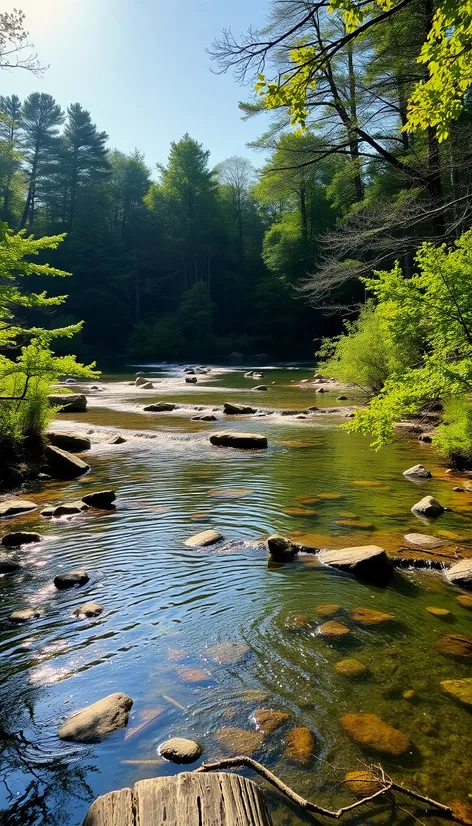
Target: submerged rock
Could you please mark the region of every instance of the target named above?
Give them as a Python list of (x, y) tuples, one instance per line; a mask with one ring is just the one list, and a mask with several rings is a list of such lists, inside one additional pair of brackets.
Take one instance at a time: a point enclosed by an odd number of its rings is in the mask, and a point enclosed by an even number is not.
[(209, 681), (211, 679), (209, 674), (202, 669), (182, 667), (178, 667), (176, 670), (178, 675), (185, 683), (192, 684), (204, 683)]
[(287, 759), (305, 766), (311, 763), (314, 755), (316, 744), (316, 739), (315, 734), (307, 727), (301, 726), (293, 729), (288, 733), (286, 738), (285, 755)]
[(7, 534), (2, 538), (1, 543), (3, 546), (10, 547), (20, 547), (25, 544), (37, 543), (41, 541), (41, 537), (39, 533), (19, 531), (20, 532), (14, 532)]
[(367, 667), (357, 659), (353, 658), (346, 658), (336, 663), (334, 669), (336, 673), (350, 679), (356, 679), (365, 675), (367, 671)]
[(450, 680), (445, 680), (440, 683), (442, 691), (462, 703), (468, 706), (472, 706), (472, 678), (464, 678), (466, 679)]
[(161, 745), (158, 750), (160, 755), (170, 761), (179, 764), (186, 764), (195, 762), (200, 757), (203, 752), (202, 746), (195, 741), (179, 737), (170, 739)]
[(449, 568), (445, 573), (446, 579), (450, 582), (465, 588), (472, 588), (472, 559), (464, 559)]
[(22, 624), (26, 622), (32, 621), (40, 617), (41, 613), (38, 609), (32, 608), (26, 608), (13, 611), (8, 618), (11, 623), (18, 624)]
[(351, 739), (360, 746), (379, 753), (394, 756), (404, 755), (410, 748), (411, 743), (408, 737), (374, 714), (345, 714), (340, 721), (341, 725)]
[(434, 606), (429, 606), (425, 608), (427, 612), (434, 616), (443, 618), (451, 616), (451, 612), (447, 609)]
[(332, 603), (332, 604), (326, 603), (328, 604), (320, 604), (315, 607), (315, 611), (319, 617), (329, 617), (334, 615), (338, 613), (341, 609), (341, 605)]
[(421, 479), (430, 478), (433, 476), (430, 472), (425, 466), (421, 464), (417, 464), (404, 471), (403, 474), (406, 478), (417, 479)]
[(98, 616), (103, 612), (103, 608), (100, 604), (93, 602), (86, 602), (74, 611), (74, 616), (78, 618), (90, 618)]
[(267, 439), (263, 434), (235, 432), (220, 432), (210, 435), (210, 441), (212, 445), (245, 449), (266, 449), (268, 446)]
[(177, 404), (169, 402), (161, 402), (155, 403), (144, 407), (143, 410), (146, 412), (169, 412), (179, 408)]
[(71, 452), (82, 452), (91, 448), (91, 441), (86, 435), (52, 431), (48, 431), (46, 435), (50, 443), (55, 447)]
[(89, 581), (89, 575), (83, 570), (75, 570), (56, 575), (54, 579), (54, 584), (58, 589), (63, 590), (78, 586), (81, 586), (85, 584)]
[(426, 496), (414, 505), (410, 510), (416, 515), (432, 518), (439, 516), (444, 512), (444, 508), (440, 504), (433, 496)]
[(411, 544), (421, 547), (429, 549), (434, 549), (442, 547), (445, 544), (443, 540), (432, 536), (419, 533), (411, 533), (404, 535), (405, 540)]
[(21, 567), (19, 563), (12, 559), (8, 556), (4, 554), (0, 553), (0, 574), (9, 574), (18, 571)]
[(185, 540), (185, 545), (194, 548), (204, 547), (212, 545), (224, 539), (224, 538), (218, 531), (209, 529), (192, 536)]
[(459, 595), (456, 597), (456, 601), (463, 607), (467, 609), (472, 610), (472, 596), (466, 595)]
[(0, 502), (0, 517), (9, 517), (36, 510), (38, 506), (34, 503), (25, 499), (13, 499)]
[(289, 721), (291, 715), (287, 713), (271, 709), (257, 708), (254, 714), (254, 718), (256, 726), (264, 735), (268, 735), (272, 734), (282, 726)]
[(379, 780), (378, 780), (373, 772), (369, 770), (358, 770), (356, 771), (348, 772), (345, 776), (345, 783), (348, 789), (355, 794), (358, 794), (362, 796), (369, 796), (380, 790), (384, 784)]
[(369, 608), (364, 608), (360, 607), (352, 610), (351, 615), (354, 621), (364, 625), (376, 625), (395, 621), (395, 617), (393, 615)]
[(334, 621), (328, 621), (318, 627), (318, 633), (322, 636), (328, 638), (343, 638), (347, 636), (351, 633), (349, 628), (342, 623)]
[(283, 563), (291, 561), (298, 552), (298, 546), (294, 545), (290, 540), (283, 536), (274, 534), (268, 537), (267, 542), (270, 557), (274, 562)]
[(227, 415), (253, 414), (257, 412), (257, 409), (239, 404), (227, 402), (223, 406), (223, 412)]
[(449, 655), (455, 657), (468, 659), (472, 658), (472, 640), (465, 636), (458, 634), (449, 634), (440, 638), (435, 644), (435, 645), (442, 654)]
[(85, 743), (97, 743), (101, 741), (113, 732), (127, 726), (129, 713), (134, 701), (127, 695), (120, 693), (113, 693), (74, 714), (59, 727), (58, 732), (59, 739), (64, 740)]
[(87, 408), (87, 400), (85, 394), (50, 394), (48, 397), (49, 403), (53, 406), (59, 407), (58, 413), (68, 413), (85, 412)]
[(208, 648), (208, 656), (215, 662), (221, 664), (231, 664), (241, 662), (249, 652), (250, 648), (244, 643), (228, 642), (224, 642)]
[(360, 579), (374, 582), (379, 585), (387, 585), (393, 575), (393, 567), (384, 549), (375, 545), (350, 547), (332, 551), (321, 551), (318, 558), (321, 563), (353, 574)]
[(285, 628), (290, 631), (295, 631), (304, 630), (310, 627), (310, 621), (308, 615), (304, 614), (297, 614), (287, 620), (285, 624)]
[(227, 750), (233, 753), (249, 756), (262, 747), (263, 741), (263, 733), (251, 731), (239, 728), (225, 727), (216, 731), (216, 738), (221, 745)]
[(103, 509), (109, 509), (112, 507), (112, 503), (116, 500), (116, 495), (114, 490), (103, 490), (84, 495), (81, 500), (88, 506)]
[(50, 474), (56, 479), (67, 480), (76, 478), (84, 474), (90, 470), (90, 466), (81, 459), (66, 451), (48, 444), (45, 449), (45, 456)]

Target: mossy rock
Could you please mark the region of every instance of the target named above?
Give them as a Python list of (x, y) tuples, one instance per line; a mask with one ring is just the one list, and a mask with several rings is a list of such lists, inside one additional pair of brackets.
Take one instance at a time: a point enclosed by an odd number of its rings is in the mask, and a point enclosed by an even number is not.
[(341, 725), (351, 739), (360, 746), (378, 753), (397, 757), (407, 753), (411, 746), (409, 738), (401, 732), (382, 720), (376, 714), (345, 714), (340, 721)]

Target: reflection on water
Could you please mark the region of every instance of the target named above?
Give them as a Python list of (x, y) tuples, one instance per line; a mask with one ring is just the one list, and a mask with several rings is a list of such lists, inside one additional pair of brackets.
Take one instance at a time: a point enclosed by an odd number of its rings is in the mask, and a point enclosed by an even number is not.
[[(470, 804), (472, 739), (471, 714), (441, 693), (440, 680), (471, 676), (471, 661), (448, 658), (433, 645), (446, 632), (471, 636), (471, 612), (456, 602), (456, 591), (432, 571), (396, 573), (392, 586), (380, 591), (319, 566), (314, 556), (303, 556), (285, 568), (268, 566), (262, 538), (270, 532), (290, 534), (303, 544), (338, 547), (369, 542), (393, 548), (403, 545), (406, 532), (449, 533), (443, 551), (453, 554), (458, 540), (471, 540), (469, 494), (456, 494), (430, 446), (403, 440), (377, 455), (368, 449), (365, 439), (345, 434), (331, 417), (312, 423), (280, 416), (244, 420), (224, 426), (266, 433), (270, 450), (253, 453), (213, 448), (207, 438), (214, 426), (166, 415), (158, 420), (132, 412), (94, 408), (79, 420), (85, 430), (89, 425), (154, 431), (156, 438), (91, 452), (92, 474), (77, 482), (47, 485), (32, 496), (40, 503), (74, 500), (85, 491), (111, 486), (119, 493), (115, 512), (89, 512), (76, 518), (47, 522), (34, 513), (14, 521), (17, 527), (40, 530), (46, 541), (20, 551), (22, 574), (0, 580), (1, 613), (3, 784), (1, 796), (5, 823), (79, 825), (92, 796), (130, 784), (144, 777), (175, 773), (179, 768), (160, 759), (156, 747), (170, 735), (193, 737), (205, 745), (203, 760), (225, 755), (228, 739), (241, 743), (301, 793), (333, 806), (354, 799), (339, 785), (346, 772), (377, 756), (359, 752), (338, 723), (345, 713), (373, 712), (406, 734), (414, 745), (406, 758), (382, 758), (386, 769), (406, 783), (447, 802), (458, 798)], [(135, 700), (129, 727), (93, 748), (59, 742), (56, 727), (69, 713), (114, 691), (126, 692)], [(275, 371), (272, 407), (314, 405), (313, 391), (284, 386), (309, 374)], [(222, 404), (227, 395), (220, 388), (237, 387), (230, 400), (241, 401), (247, 394), (242, 374), (225, 374), (204, 392), (181, 391), (196, 404)], [(432, 494), (451, 509), (434, 525), (422, 526), (409, 510), (424, 494)], [(338, 604), (334, 618), (348, 627), (351, 633), (337, 642), (318, 635), (318, 604)], [(306, 725), (317, 738), (313, 761), (304, 764), (294, 761), (288, 732)], [(80, 590), (57, 592), (51, 583), (57, 571), (85, 567), (91, 581)], [(189, 549), (184, 538), (207, 527), (219, 530), (228, 542), (217, 548)], [(285, 712), (290, 717), (270, 734), (257, 733), (254, 715), (258, 707)], [(353, 608), (373, 608), (394, 615), (394, 622), (368, 626), (352, 619)], [(10, 611), (27, 606), (40, 607), (41, 619), (20, 628), (7, 624)], [(271, 793), (275, 823), (289, 826), (306, 821)], [(418, 462), (426, 462), (434, 478), (418, 485), (402, 478), (402, 470)], [(350, 657), (360, 661), (367, 669), (357, 681), (336, 672), (336, 662)], [(101, 602), (105, 611), (95, 619), (76, 620), (72, 612), (85, 600)], [(375, 822), (393, 823), (391, 810), (379, 804), (375, 809)], [(442, 618), (426, 610), (433, 606), (451, 612)]]

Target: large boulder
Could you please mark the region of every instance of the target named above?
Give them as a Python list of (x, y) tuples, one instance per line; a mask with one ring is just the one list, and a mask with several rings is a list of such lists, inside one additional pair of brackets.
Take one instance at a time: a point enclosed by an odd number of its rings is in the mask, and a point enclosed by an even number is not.
[(33, 532), (18, 531), (6, 534), (1, 541), (1, 545), (8, 547), (21, 547), (22, 545), (40, 542), (41, 538), (40, 534)]
[(123, 693), (113, 693), (74, 714), (61, 725), (58, 730), (58, 737), (63, 740), (85, 743), (96, 743), (100, 742), (111, 733), (126, 726), (128, 722), (129, 712), (133, 704), (132, 698)]
[(239, 404), (234, 403), (226, 402), (223, 407), (223, 412), (228, 415), (253, 414), (257, 412), (257, 409)]
[(392, 756), (399, 756), (405, 754), (410, 748), (410, 741), (407, 736), (382, 720), (376, 714), (345, 714), (340, 721), (341, 725), (351, 739), (357, 744), (369, 750)]
[(10, 517), (36, 510), (38, 506), (29, 500), (21, 499), (4, 500), (0, 502), (0, 517)]
[(151, 404), (142, 409), (146, 412), (169, 412), (179, 408), (177, 404), (170, 402), (164, 402), (162, 401), (157, 403)]
[(298, 553), (299, 547), (293, 544), (290, 540), (283, 536), (274, 534), (268, 537), (267, 542), (270, 558), (275, 562), (280, 563), (284, 563), (292, 560), (294, 556)]
[(443, 692), (464, 704), (468, 706), (472, 706), (472, 678), (466, 678), (462, 679), (441, 681), (441, 688)]
[(218, 446), (246, 449), (265, 449), (269, 446), (265, 435), (254, 433), (232, 432), (219, 432), (211, 435), (210, 440), (211, 444)]
[(87, 408), (87, 400), (84, 394), (52, 394), (48, 395), (49, 403), (53, 406), (59, 407), (58, 413), (68, 413), (85, 412)]
[(193, 763), (202, 755), (203, 749), (199, 743), (185, 738), (177, 737), (168, 740), (159, 747), (159, 754), (167, 760), (171, 761), (178, 764), (182, 764)]
[(54, 579), (54, 585), (60, 590), (64, 590), (83, 585), (89, 581), (89, 575), (83, 570), (75, 570), (59, 574)]
[(472, 559), (464, 559), (450, 567), (445, 573), (447, 580), (452, 583), (465, 588), (472, 588)]
[(351, 547), (331, 551), (327, 550), (319, 552), (320, 563), (351, 573), (362, 580), (373, 582), (379, 585), (387, 585), (393, 575), (393, 567), (384, 549), (375, 545)]
[(50, 475), (57, 479), (67, 480), (76, 478), (84, 474), (90, 470), (90, 466), (81, 459), (66, 451), (48, 444), (45, 450), (45, 456)]
[(418, 516), (421, 516), (429, 518), (433, 518), (437, 517), (443, 513), (444, 509), (434, 497), (430, 496), (426, 496), (418, 502), (411, 508), (411, 512)]
[(224, 539), (223, 537), (218, 531), (210, 529), (199, 533), (190, 537), (185, 541), (185, 545), (193, 548), (206, 547), (214, 544)]
[(50, 444), (61, 449), (74, 453), (89, 450), (91, 446), (91, 441), (87, 436), (80, 434), (67, 433), (63, 432), (49, 431), (47, 434), (47, 438)]
[(109, 509), (113, 507), (113, 503), (116, 499), (116, 493), (112, 490), (103, 490), (84, 495), (81, 500), (91, 507), (102, 509)]
[(426, 467), (421, 464), (417, 464), (404, 471), (403, 474), (406, 478), (413, 479), (420, 479), (431, 478), (432, 474), (430, 472)]

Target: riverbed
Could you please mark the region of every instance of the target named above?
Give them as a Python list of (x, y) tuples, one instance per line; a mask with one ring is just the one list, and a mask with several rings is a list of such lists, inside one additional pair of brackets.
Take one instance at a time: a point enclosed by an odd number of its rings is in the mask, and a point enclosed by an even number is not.
[[(392, 552), (406, 545), (404, 535), (415, 530), (443, 538), (445, 554), (472, 548), (472, 493), (458, 493), (432, 446), (406, 434), (378, 454), (370, 449), (366, 438), (345, 432), (346, 412), (363, 400), (353, 392), (338, 402), (339, 391), (316, 394), (311, 370), (263, 368), (263, 379), (245, 379), (244, 370), (215, 370), (188, 386), (181, 368), (150, 366), (155, 387), (141, 391), (130, 385), (135, 373), (104, 377), (90, 397), (87, 413), (59, 417), (53, 427), (89, 433), (93, 448), (82, 456), (92, 465), (90, 473), (73, 482), (48, 482), (30, 490), (27, 497), (40, 504), (78, 500), (86, 492), (112, 487), (117, 493), (116, 508), (52, 521), (33, 514), (5, 522), (2, 531), (19, 528), (41, 532), (44, 542), (21, 549), (22, 573), (0, 579), (1, 704), (4, 728), (17, 736), (3, 741), (1, 804), (4, 824), (79, 826), (93, 797), (148, 777), (172, 774), (182, 769), (158, 757), (158, 746), (170, 736), (191, 737), (205, 747), (201, 762), (233, 753), (231, 738), (305, 796), (336, 806), (356, 799), (342, 784), (345, 773), (379, 761), (396, 779), (446, 803), (456, 799), (472, 806), (472, 731), (470, 711), (441, 693), (440, 680), (472, 676), (471, 660), (447, 657), (434, 645), (444, 633), (472, 636), (472, 613), (457, 602), (458, 589), (448, 585), (439, 570), (397, 570), (390, 586), (382, 590), (320, 565), (313, 554), (302, 554), (288, 566), (269, 565), (264, 538), (276, 531), (304, 545), (333, 548), (376, 543)], [(117, 690), (131, 695), (134, 703), (128, 727), (95, 746), (67, 744), (57, 738), (57, 725), (74, 711)], [(339, 718), (349, 713), (374, 713), (410, 737), (411, 749), (399, 759), (361, 751), (344, 732)], [(265, 451), (244, 451), (212, 447), (208, 435), (221, 428), (266, 434), (270, 447)], [(291, 729), (304, 726), (312, 731), (317, 741), (312, 760), (298, 762), (287, 747)], [(317, 633), (322, 617), (317, 605), (339, 605), (334, 616), (351, 630), (342, 641), (329, 641)], [(409, 509), (427, 493), (450, 509), (434, 523), (422, 524)], [(57, 572), (85, 567), (91, 580), (81, 588), (59, 593), (52, 583)], [(311, 823), (270, 791), (269, 798), (275, 826)], [(272, 735), (259, 732), (253, 716), (259, 707), (288, 713), (288, 719)], [(381, 804), (351, 820), (397, 823), (408, 819), (404, 811)], [(220, 531), (225, 541), (209, 548), (188, 549), (184, 539), (208, 527)], [(392, 614), (395, 621), (373, 627), (353, 620), (352, 611), (363, 606)], [(355, 682), (335, 672), (336, 662), (348, 657), (360, 660), (368, 670)], [(267, 415), (223, 418), (221, 408), (225, 400), (252, 405)], [(33, 623), (14, 628), (7, 619), (12, 610), (32, 606), (43, 612)], [(104, 605), (103, 613), (95, 619), (74, 620), (76, 606), (90, 599)], [(419, 462), (428, 466), (433, 478), (416, 484), (402, 477), (403, 470)], [(143, 413), (144, 405), (166, 399), (180, 406), (170, 413)], [(197, 407), (214, 411), (217, 422), (193, 421)], [(296, 417), (312, 406), (331, 410), (343, 404), (345, 411)], [(448, 610), (442, 618), (427, 612), (429, 606)], [(116, 433), (127, 441), (110, 444)], [(264, 382), (268, 391), (252, 390)]]

